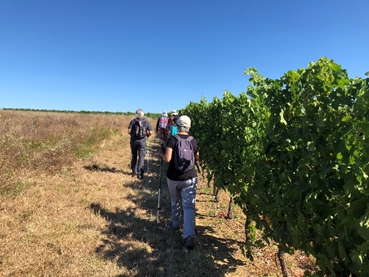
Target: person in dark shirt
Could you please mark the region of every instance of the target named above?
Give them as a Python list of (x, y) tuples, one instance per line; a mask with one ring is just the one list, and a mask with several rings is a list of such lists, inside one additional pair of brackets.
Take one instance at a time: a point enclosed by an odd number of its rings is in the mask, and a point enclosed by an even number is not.
[[(144, 116), (143, 110), (139, 109), (136, 112), (136, 118), (130, 121), (128, 128), (128, 134), (130, 134), (130, 144), (132, 156), (131, 159), (131, 165), (132, 175), (137, 177), (139, 179), (143, 179), (144, 171), (144, 161), (146, 153), (146, 138), (152, 135), (152, 127), (150, 123)], [(143, 136), (139, 136), (138, 133), (139, 132), (138, 125), (140, 122), (142, 127), (143, 132)]]
[[(183, 217), (183, 233), (182, 233), (185, 244), (188, 249), (193, 249), (195, 245), (196, 232), (195, 231), (195, 221), (196, 209), (195, 205), (196, 201), (196, 193), (198, 180), (197, 173), (194, 166), (188, 171), (183, 173), (177, 170), (174, 163), (176, 152), (174, 151), (177, 146), (177, 138), (174, 136), (169, 136), (165, 150), (160, 150), (160, 155), (164, 161), (169, 163), (167, 174), (167, 181), (171, 197), (172, 225), (173, 229), (179, 229), (182, 221), (181, 214), (181, 207), (182, 205)], [(189, 117), (184, 115), (178, 118), (177, 122), (178, 128), (178, 135), (185, 140), (189, 135), (189, 130), (191, 126), (191, 121)], [(198, 160), (199, 154), (197, 141), (194, 137), (191, 142), (196, 161)]]

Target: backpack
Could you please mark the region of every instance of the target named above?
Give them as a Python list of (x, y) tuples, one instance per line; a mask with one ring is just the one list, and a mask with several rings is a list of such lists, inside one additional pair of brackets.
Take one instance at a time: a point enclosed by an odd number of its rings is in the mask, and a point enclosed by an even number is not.
[(171, 136), (177, 135), (178, 133), (178, 126), (176, 124), (172, 124), (170, 127), (170, 130)]
[(147, 133), (147, 127), (146, 129), (145, 119), (141, 120), (140, 119), (136, 119), (134, 124), (134, 128), (133, 128), (135, 136), (137, 139), (141, 139), (145, 137), (146, 137)]
[(175, 147), (174, 164), (176, 170), (182, 173), (185, 173), (192, 169), (195, 165), (195, 156), (192, 143), (191, 142), (193, 138), (192, 136), (188, 136), (185, 140), (178, 135), (173, 136), (177, 139), (177, 142)]
[(159, 120), (159, 128), (164, 128), (164, 130), (167, 126), (169, 118), (166, 116), (161, 116)]

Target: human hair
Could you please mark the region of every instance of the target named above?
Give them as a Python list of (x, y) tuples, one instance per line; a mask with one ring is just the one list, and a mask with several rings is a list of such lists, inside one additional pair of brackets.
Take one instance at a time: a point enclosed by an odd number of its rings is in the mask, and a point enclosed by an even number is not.
[(144, 113), (142, 109), (138, 109), (137, 111), (136, 109), (136, 117), (138, 118), (142, 118), (144, 115)]
[(178, 131), (181, 132), (187, 132), (188, 133), (190, 128), (189, 127), (179, 126), (178, 127)]

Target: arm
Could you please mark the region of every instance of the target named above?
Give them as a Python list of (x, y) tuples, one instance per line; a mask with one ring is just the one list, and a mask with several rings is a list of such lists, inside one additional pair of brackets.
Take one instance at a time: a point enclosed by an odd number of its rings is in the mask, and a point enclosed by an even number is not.
[(199, 152), (196, 152), (195, 155), (195, 166), (198, 172), (201, 173), (201, 168), (199, 162)]
[(155, 128), (157, 134), (159, 126), (160, 118), (161, 117), (159, 117), (156, 124), (156, 130)]
[(128, 134), (131, 134), (131, 132), (133, 124), (133, 120), (129, 123), (128, 128), (128, 132), (127, 130)]
[(147, 137), (150, 137), (152, 135), (153, 131), (152, 127), (149, 121), (148, 120), (144, 121), (146, 122), (146, 128), (147, 126), (146, 133)]
[(165, 149), (165, 153), (161, 148), (160, 152), (160, 156), (164, 159), (164, 161), (169, 163), (171, 161), (173, 150), (173, 149), (168, 147)]

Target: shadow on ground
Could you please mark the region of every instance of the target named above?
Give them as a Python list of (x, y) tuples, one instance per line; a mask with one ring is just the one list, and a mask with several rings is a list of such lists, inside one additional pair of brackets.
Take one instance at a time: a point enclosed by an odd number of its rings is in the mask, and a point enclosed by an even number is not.
[(118, 170), (114, 167), (100, 167), (99, 165), (93, 164), (92, 165), (84, 166), (84, 169), (91, 171), (99, 171), (103, 172), (120, 173), (125, 173), (121, 170)]
[[(122, 196), (133, 203), (131, 207), (123, 210), (117, 207), (115, 211), (107, 210), (98, 203), (92, 203), (89, 208), (96, 214), (104, 218), (108, 222), (107, 228), (101, 231), (106, 238), (96, 249), (97, 253), (107, 260), (114, 260), (124, 273), (119, 276), (208, 276), (223, 276), (227, 273), (234, 272), (238, 265), (244, 265), (243, 261), (234, 259), (232, 253), (240, 249), (228, 247), (238, 243), (231, 239), (221, 239), (211, 236), (215, 231), (211, 227), (197, 226), (197, 245), (193, 251), (186, 250), (182, 244), (181, 231), (173, 231), (170, 227), (170, 199), (165, 179), (165, 163), (162, 169), (162, 181), (160, 186), (160, 161), (150, 161), (151, 173), (145, 176), (144, 180), (138, 180), (133, 177), (131, 182), (123, 185), (132, 189), (134, 193)], [(158, 209), (158, 195), (159, 187), (161, 188), (160, 209)], [(159, 213), (159, 223), (156, 222)]]

